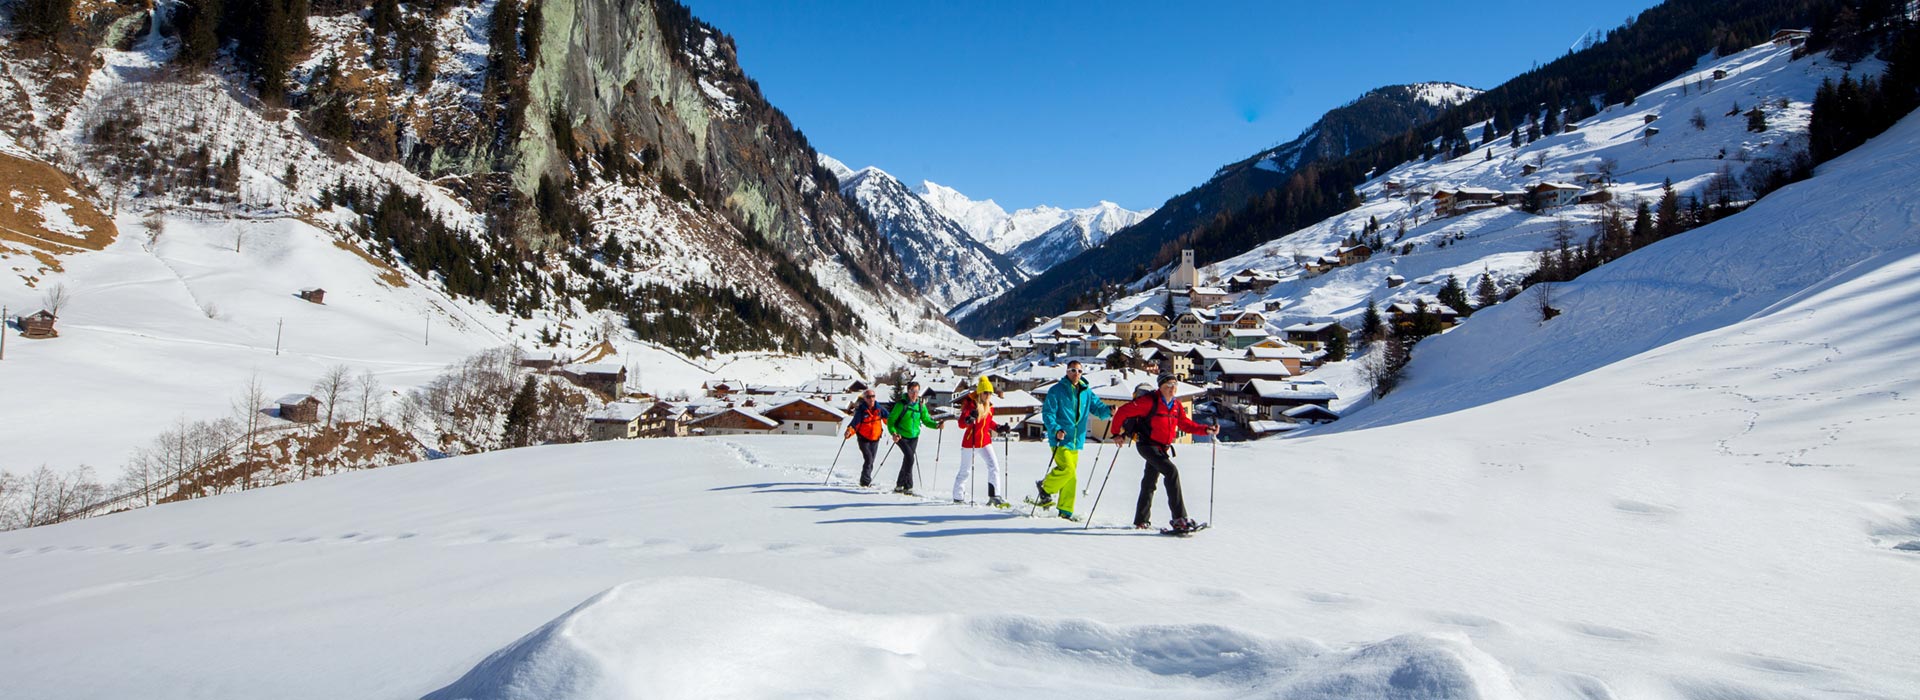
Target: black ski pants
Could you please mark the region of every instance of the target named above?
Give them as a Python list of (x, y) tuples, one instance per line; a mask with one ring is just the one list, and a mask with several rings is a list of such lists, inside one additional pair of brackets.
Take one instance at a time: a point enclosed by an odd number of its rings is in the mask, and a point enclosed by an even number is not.
[(897, 444), (903, 456), (903, 460), (896, 483), (896, 487), (911, 490), (913, 486), (913, 471), (916, 459), (917, 442), (918, 438), (901, 438)]
[(1136, 450), (1145, 460), (1144, 472), (1136, 505), (1134, 524), (1150, 524), (1152, 499), (1158, 479), (1164, 478), (1168, 503), (1174, 520), (1187, 519), (1177, 466), (1170, 460), (1167, 446), (1151, 445), (1145, 441), (1136, 442)]
[(880, 440), (868, 440), (856, 438), (857, 445), (863, 458), (863, 463), (859, 481), (860, 487), (869, 487), (872, 483), (872, 474), (880, 445)]

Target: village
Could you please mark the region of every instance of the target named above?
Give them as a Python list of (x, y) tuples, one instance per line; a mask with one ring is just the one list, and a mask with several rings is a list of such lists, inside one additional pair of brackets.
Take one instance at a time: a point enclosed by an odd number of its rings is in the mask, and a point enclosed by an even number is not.
[[(626, 379), (625, 369), (615, 364), (556, 364), (545, 354), (522, 360), (531, 369), (553, 373), (609, 396), (622, 396), (587, 414), (589, 440), (756, 434), (842, 435), (855, 398), (871, 388), (884, 403), (896, 397), (908, 381), (920, 383), (929, 401), (949, 415), (982, 376), (996, 388), (995, 411), (1010, 426), (1013, 439), (1038, 441), (1046, 436), (1039, 410), (1048, 392), (1064, 378), (1068, 362), (1082, 362), (1092, 391), (1112, 409), (1134, 398), (1136, 387), (1169, 373), (1180, 380), (1177, 397), (1196, 416), (1222, 424), (1227, 439), (1257, 439), (1338, 420), (1336, 389), (1313, 375), (1324, 363), (1344, 358), (1348, 329), (1333, 320), (1279, 325), (1268, 311), (1235, 305), (1234, 298), (1263, 291), (1280, 279), (1266, 271), (1244, 270), (1220, 280), (1202, 280), (1189, 249), (1147, 301), (1126, 310), (1085, 309), (1038, 320), (1027, 332), (950, 353), (908, 351), (909, 364), (872, 380), (844, 375), (826, 375), (793, 387), (721, 379), (704, 384), (702, 395), (675, 399), (619, 392)], [(1386, 308), (1393, 323), (1409, 322), (1414, 313), (1432, 313), (1451, 328), (1455, 314), (1436, 302), (1429, 309), (1398, 303)], [(1325, 258), (1328, 265), (1354, 264), (1372, 254), (1365, 246), (1347, 248)], [(1106, 422), (1095, 417), (1088, 428), (1097, 439), (1108, 434)]]

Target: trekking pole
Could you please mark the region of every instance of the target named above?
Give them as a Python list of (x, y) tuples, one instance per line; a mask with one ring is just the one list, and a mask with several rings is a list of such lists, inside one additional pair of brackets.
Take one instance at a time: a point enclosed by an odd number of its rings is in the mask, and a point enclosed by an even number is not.
[(830, 483), (832, 475), (846, 443), (849, 437), (843, 437), (832, 463), (822, 484), (824, 486)]
[[(1104, 452), (1105, 441), (1102, 441), (1096, 451), (1096, 457), (1092, 464), (1096, 470), (1098, 461)], [(1081, 483), (1082, 489), (1082, 496), (1089, 494), (1090, 479)]]
[(881, 458), (876, 463), (876, 469), (880, 468), (884, 468), (885, 463), (890, 455), (895, 443), (894, 441), (890, 441)]
[(944, 434), (944, 420), (942, 420), (940, 425), (936, 430), (936, 459), (934, 463), (934, 482), (930, 482), (930, 486), (936, 486), (939, 478), (939, 467), (942, 450)]
[(1217, 478), (1217, 448), (1220, 436), (1218, 418), (1213, 421), (1213, 433), (1210, 437), (1211, 451), (1209, 487), (1209, 519), (1206, 526), (1211, 527), (1214, 521), (1215, 485)]
[(1103, 495), (1105, 486), (1110, 478), (1114, 467), (1120, 452), (1117, 446), (1115, 457), (1110, 460), (1109, 469), (1102, 481), (1102, 485), (1096, 495), (1094, 504), (1090, 508), (1088, 512), (1083, 530), (1089, 529), (1093, 521), (1093, 516), (1097, 508), (1098, 503)]
[[(1001, 481), (1007, 483), (1012, 483), (1010, 472), (1010, 448), (1014, 435), (1013, 427), (1009, 425), (1005, 439), (1003, 442), (1003, 459), (999, 469), (1003, 477)], [(1005, 502), (1006, 494), (999, 494), (1000, 498)], [(990, 489), (994, 485), (990, 483)]]

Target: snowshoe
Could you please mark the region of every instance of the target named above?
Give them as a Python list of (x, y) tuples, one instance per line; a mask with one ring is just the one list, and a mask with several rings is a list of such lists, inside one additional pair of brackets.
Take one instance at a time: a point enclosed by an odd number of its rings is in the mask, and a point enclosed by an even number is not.
[(996, 496), (991, 496), (988, 502), (989, 505), (995, 508), (1004, 509), (1010, 509), (1010, 504)]
[(1037, 500), (1039, 505), (1043, 507), (1050, 507), (1053, 503), (1055, 497), (1044, 489), (1044, 480), (1035, 481), (1036, 491), (1039, 495)]
[(1025, 504), (1038, 508), (1043, 508), (1052, 509), (1056, 505), (1052, 498), (1042, 497), (1038, 498), (1032, 497), (1022, 499)]
[(910, 487), (895, 487), (891, 492), (895, 494), (911, 496), (915, 495)]
[(1172, 522), (1172, 527), (1160, 530), (1161, 534), (1175, 536), (1188, 537), (1197, 532), (1209, 528), (1208, 524), (1194, 521), (1190, 519)]
[(1084, 522), (1083, 518), (1078, 517), (1070, 511), (1061, 510), (1056, 512), (1059, 518), (1072, 522)]

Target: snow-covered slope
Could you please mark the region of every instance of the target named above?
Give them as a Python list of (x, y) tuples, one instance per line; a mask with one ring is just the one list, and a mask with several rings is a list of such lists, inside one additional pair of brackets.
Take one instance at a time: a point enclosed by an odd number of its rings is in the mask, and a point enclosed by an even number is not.
[(1103, 201), (1089, 208), (1067, 209), (1043, 205), (1009, 213), (992, 200), (976, 201), (953, 189), (929, 181), (923, 182), (919, 195), (941, 213), (958, 224), (976, 239), (996, 251), (1007, 255), (1030, 275), (1038, 274), (1059, 263), (1103, 242), (1114, 233), (1151, 215), (1153, 210), (1128, 210), (1114, 203)]
[[(1355, 321), (1370, 297), (1384, 303), (1434, 297), (1449, 274), (1471, 289), (1480, 275), (1489, 274), (1505, 289), (1535, 268), (1534, 252), (1549, 246), (1558, 229), (1570, 232), (1576, 245), (1592, 235), (1603, 208), (1595, 203), (1554, 209), (1537, 216), (1504, 205), (1458, 216), (1436, 218), (1429, 198), (1436, 190), (1473, 187), (1512, 192), (1537, 182), (1594, 180), (1611, 171), (1610, 191), (1631, 220), (1636, 200), (1656, 201), (1667, 178), (1681, 195), (1705, 196), (1707, 184), (1723, 166), (1738, 179), (1749, 161), (1780, 156), (1787, 148), (1804, 147), (1811, 100), (1822, 78), (1838, 78), (1845, 69), (1819, 56), (1793, 61), (1792, 48), (1767, 45), (1717, 59), (1705, 59), (1693, 70), (1641, 96), (1632, 106), (1610, 105), (1569, 133), (1551, 135), (1516, 149), (1505, 135), (1461, 158), (1410, 162), (1378, 176), (1361, 189), (1362, 206), (1204, 268), (1202, 275), (1223, 277), (1248, 268), (1275, 271), (1283, 281), (1260, 295), (1247, 295), (1238, 301), (1269, 305), (1276, 325), (1336, 319)], [(1379, 222), (1386, 248), (1365, 262), (1314, 276), (1301, 265), (1337, 250), (1351, 236), (1360, 235), (1371, 219)], [(1749, 133), (1744, 115), (1725, 115), (1735, 103), (1745, 109), (1760, 104), (1767, 113), (1768, 132)], [(1704, 130), (1687, 123), (1696, 109), (1705, 116)], [(1646, 135), (1650, 115), (1660, 132), (1650, 140)], [(1389, 287), (1389, 275), (1406, 279), (1406, 286)], [(1716, 69), (1726, 72), (1724, 80), (1711, 79)], [(1480, 124), (1465, 130), (1477, 136)]]
[[(1472, 89), (1444, 82), (1380, 87), (1326, 113), (1294, 139), (1222, 167), (1205, 182), (1105, 234), (1085, 237), (1098, 245), (1083, 250), (1071, 266), (1053, 262), (1048, 279), (1024, 285), (956, 317), (962, 330), (974, 335), (1011, 334), (1033, 318), (1065, 312), (1069, 303), (1088, 289), (1106, 284), (1125, 284), (1141, 264), (1151, 264), (1167, 244), (1225, 213), (1238, 212), (1256, 199), (1282, 187), (1299, 167), (1344, 155), (1394, 136), (1436, 117), (1454, 104), (1446, 100), (1467, 99), (1478, 92)], [(1070, 245), (1049, 247), (1049, 251), (1065, 251)], [(941, 195), (943, 200), (955, 199), (950, 191)]]
[[(1920, 291), (1920, 248), (1896, 230), (1915, 224), (1912, 188), (1886, 189), (1867, 223), (1838, 206), (1814, 207), (1754, 236), (1794, 251), (1842, 233), (1805, 275), (1740, 296), (1742, 254), (1712, 257), (1735, 232), (1698, 231), (1698, 262), (1733, 266), (1725, 281), (1678, 264), (1568, 291), (1568, 313), (1519, 341), (1536, 366), (1577, 351), (1588, 337), (1666, 321), (1608, 308), (1654, 301), (1656, 310), (1727, 304), (1697, 335), (1510, 399), (1366, 430), (1220, 448), (1215, 469), (1204, 445), (1181, 450), (1189, 505), (1216, 527), (1188, 541), (1125, 530), (1138, 462), (1127, 450), (1088, 530), (1054, 520), (874, 494), (820, 483), (838, 441), (823, 437), (689, 439), (528, 448), (350, 474), (0, 535), (0, 674), (20, 697), (238, 697), (629, 698), (714, 694), (732, 697), (967, 697), (1014, 694), (1114, 698), (1677, 698), (1901, 698), (1920, 686), (1912, 627), (1920, 617), (1920, 477), (1909, 466), (1920, 341), (1910, 310)], [(1796, 189), (1811, 197), (1822, 182), (1874, 186), (1913, 175), (1920, 123), (1913, 120)], [(1047, 458), (1038, 443), (1013, 447), (1010, 484), (1037, 477)], [(953, 473), (937, 455), (922, 466), (936, 486)], [(1106, 455), (1094, 454), (1081, 474), (1094, 488)], [(1421, 349), (1467, 343), (1470, 325)]]
[[(904, 265), (908, 278), (940, 309), (950, 309), (970, 300), (997, 295), (1028, 276), (1005, 257), (981, 244), (886, 172), (873, 167), (841, 175), (841, 192), (866, 212)], [(838, 161), (822, 160), (823, 164), (837, 173), (846, 169)]]
[[(1562, 314), (1544, 324), (1529, 303), (1506, 303), (1477, 315), (1460, 328), (1419, 345), (1405, 387), (1338, 428), (1347, 429), (1398, 422), (1487, 403), (1532, 391), (1641, 353), (1670, 358), (1677, 365), (1700, 353), (1724, 363), (1742, 355), (1770, 379), (1754, 387), (1725, 386), (1727, 370), (1702, 359), (1697, 369), (1648, 380), (1655, 390), (1675, 384), (1739, 396), (1760, 406), (1797, 407), (1827, 424), (1820, 431), (1891, 435), (1918, 414), (1906, 405), (1914, 373), (1893, 368), (1920, 349), (1920, 323), (1888, 316), (1882, 327), (1857, 335), (1842, 330), (1909, 306), (1914, 298), (1904, 279), (1920, 266), (1920, 198), (1912, 184), (1920, 181), (1920, 117), (1910, 116), (1881, 137), (1823, 166), (1814, 178), (1776, 192), (1740, 214), (1655, 244), (1554, 288), (1553, 304)], [(1722, 447), (1760, 461), (1798, 466), (1829, 465), (1846, 453), (1810, 443), (1804, 451), (1762, 455), (1740, 443), (1777, 441), (1768, 425), (1754, 424)], [(1837, 403), (1879, 404), (1886, 412), (1857, 427), (1827, 418)], [(1801, 376), (1832, 365), (1817, 383)], [(1722, 330), (1763, 324), (1768, 330)], [(1638, 417), (1621, 416), (1621, 424), (1640, 424)]]

